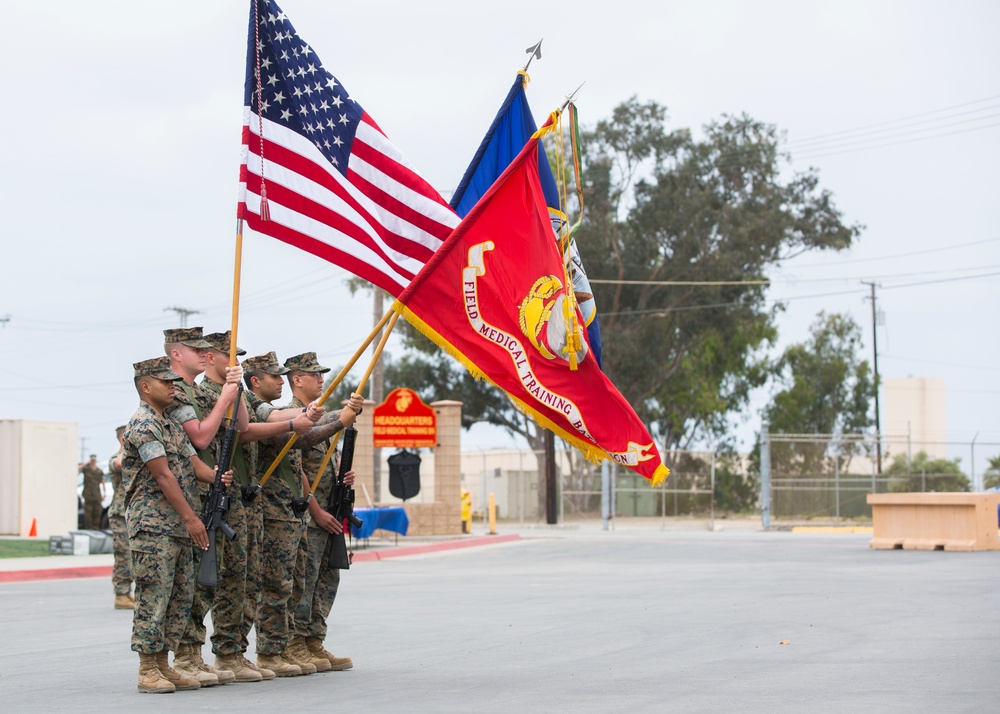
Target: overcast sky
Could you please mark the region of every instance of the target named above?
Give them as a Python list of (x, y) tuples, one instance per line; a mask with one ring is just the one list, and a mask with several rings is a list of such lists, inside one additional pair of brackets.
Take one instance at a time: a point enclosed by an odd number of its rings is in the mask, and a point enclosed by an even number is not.
[[(848, 221), (867, 226), (855, 248), (840, 255), (804, 255), (774, 275), (773, 298), (788, 298), (778, 347), (804, 340), (818, 311), (849, 313), (863, 328), (870, 358), (871, 317), (862, 280), (876, 280), (886, 323), (879, 331), (879, 367), (884, 377), (925, 376), (946, 380), (948, 439), (1000, 444), (1000, 337), (996, 325), (1000, 279), (1000, 78), (1000, 4), (993, 2), (642, 2), (506, 3), (284, 0), (281, 7), (324, 62), (420, 172), (447, 197), (453, 191), (526, 55), (523, 50), (544, 36), (543, 57), (532, 64), (528, 98), (539, 120), (583, 81), (577, 101), (583, 124), (594, 124), (631, 95), (668, 106), (670, 128), (697, 128), (724, 113), (745, 113), (786, 130), (795, 171), (814, 165)], [(0, 417), (77, 421), (87, 449), (106, 457), (114, 449), (113, 429), (135, 410), (130, 363), (162, 353), (162, 329), (180, 324), (171, 306), (200, 311), (188, 320), (210, 332), (229, 328), (248, 2), (240, 0), (107, 1), (14, 3), (0, 0), (6, 28), (0, 54), (5, 72), (0, 129), (0, 205), (4, 252), (0, 317), (10, 317), (0, 332)], [(330, 366), (342, 365), (368, 333), (372, 318), (371, 298), (347, 294), (344, 271), (269, 238), (246, 232), (239, 341), (252, 355), (274, 349), (281, 358), (312, 349)], [(464, 449), (488, 448), (513, 443), (495, 430), (476, 428), (464, 438)], [(766, 394), (761, 394), (733, 430), (749, 446)], [(977, 462), (1000, 452), (1000, 446), (977, 447)], [(968, 465), (968, 447), (950, 449)]]

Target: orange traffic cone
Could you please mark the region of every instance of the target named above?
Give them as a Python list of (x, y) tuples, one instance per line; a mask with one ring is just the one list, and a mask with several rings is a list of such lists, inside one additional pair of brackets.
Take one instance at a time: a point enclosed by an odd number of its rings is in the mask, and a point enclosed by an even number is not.
[(33, 518), (31, 526), (27, 537), (37, 537), (37, 519)]

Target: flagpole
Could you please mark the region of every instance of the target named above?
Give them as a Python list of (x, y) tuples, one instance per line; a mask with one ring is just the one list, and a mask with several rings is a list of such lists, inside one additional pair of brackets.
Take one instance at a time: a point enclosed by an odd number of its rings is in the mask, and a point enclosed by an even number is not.
[[(400, 314), (394, 312), (383, 335), (373, 354), (373, 356), (369, 366), (361, 381), (356, 393), (362, 393), (369, 379)], [(339, 431), (334, 437), (322, 460), (315, 477), (311, 485), (310, 491), (315, 492), (321, 478), (335, 450), (343, 431)]]
[[(333, 381), (317, 401), (317, 406), (322, 406), (347, 375), (350, 370), (386, 324), (393, 316), (398, 314), (391, 308), (383, 317)], [(287, 454), (298, 437), (298, 433), (292, 433), (285, 445), (263, 475), (259, 480), (259, 485), (266, 483), (281, 461)], [(365, 379), (370, 375), (370, 369)]]
[[(235, 367), (237, 360), (237, 339), (239, 316), (239, 307), (241, 283), (241, 272), (243, 237), (243, 220), (241, 216), (237, 221), (237, 227), (235, 249), (231, 329), (229, 351), (229, 367)], [(227, 408), (226, 418), (232, 420), (239, 405), (235, 402)]]

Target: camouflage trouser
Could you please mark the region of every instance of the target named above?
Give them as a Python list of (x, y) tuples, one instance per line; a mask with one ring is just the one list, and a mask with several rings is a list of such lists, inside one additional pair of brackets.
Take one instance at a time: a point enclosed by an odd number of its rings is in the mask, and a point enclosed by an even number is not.
[[(228, 655), (244, 651), (241, 647), (241, 631), (245, 606), (247, 566), (247, 523), (245, 509), (239, 496), (230, 499), (230, 509), (226, 517), (227, 522), (236, 534), (231, 542), (220, 530), (216, 534), (216, 547), (219, 566), (217, 588), (211, 588), (197, 583), (191, 613), (191, 620), (182, 639), (182, 643), (203, 645), (206, 640), (205, 618), (211, 610), (213, 624), (212, 647), (214, 653)], [(195, 572), (197, 576), (202, 551), (195, 549)]]
[(145, 654), (153, 654), (167, 649), (176, 650), (189, 618), (194, 589), (193, 559), (190, 539), (186, 539), (140, 531), (129, 541), (132, 558), (132, 570), (136, 585), (131, 650)]
[(101, 522), (103, 509), (101, 499), (84, 499), (84, 528), (88, 530), (99, 530), (101, 526)]
[(278, 521), (265, 519), (264, 526), (262, 572), (263, 587), (256, 625), (257, 640), (256, 645), (258, 654), (277, 654), (283, 652), (289, 639), (294, 572), (299, 542), (305, 527), (303, 521)]
[(244, 602), (243, 620), (240, 630), (240, 640), (241, 652), (245, 652), (249, 649), (248, 636), (256, 621), (259, 609), (263, 583), (262, 579), (263, 520), (262, 500), (259, 495), (252, 503), (244, 507), (247, 525), (247, 557), (246, 580), (246, 596)]
[(126, 522), (124, 516), (114, 516), (109, 518), (110, 524), (113, 536), (113, 543), (114, 561), (112, 573), (112, 580), (114, 591), (116, 595), (130, 594), (132, 589), (131, 558), (127, 534)]
[(299, 560), (304, 561), (303, 578), (300, 590), (300, 596), (293, 609), (294, 623), (294, 633), (303, 637), (314, 637), (325, 638), (327, 631), (327, 619), (336, 597), (340, 580), (341, 570), (328, 567), (325, 556), (329, 533), (319, 528), (309, 527), (300, 542)]

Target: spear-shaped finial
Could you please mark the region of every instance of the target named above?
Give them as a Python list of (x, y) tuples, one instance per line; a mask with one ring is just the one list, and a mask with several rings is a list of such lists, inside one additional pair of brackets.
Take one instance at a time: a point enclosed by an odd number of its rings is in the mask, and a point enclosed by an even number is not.
[(540, 39), (536, 44), (526, 49), (525, 52), (530, 55), (524, 67), (524, 71), (527, 71), (533, 59), (537, 58), (541, 60), (541, 47), (543, 39)]

